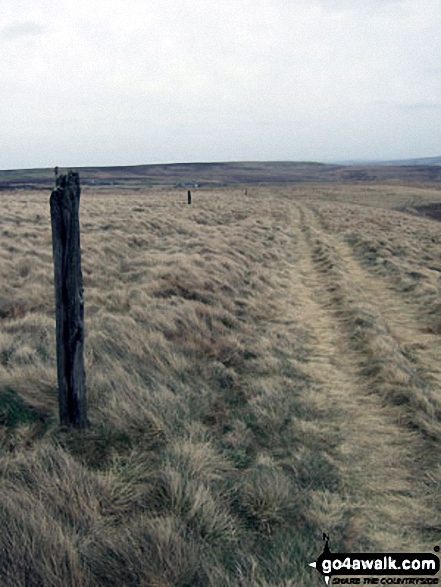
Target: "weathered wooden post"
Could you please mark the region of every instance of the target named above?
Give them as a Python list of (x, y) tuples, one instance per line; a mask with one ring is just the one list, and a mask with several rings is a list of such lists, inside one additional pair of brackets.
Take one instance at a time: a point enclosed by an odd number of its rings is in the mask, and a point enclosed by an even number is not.
[(60, 424), (84, 429), (88, 423), (87, 417), (84, 354), (84, 306), (81, 261), (79, 216), (80, 182), (78, 173), (69, 170), (67, 175), (56, 175), (56, 189), (52, 192), (50, 200), (55, 286), (56, 316), (56, 342)]
[(192, 191), (188, 190), (188, 204), (191, 204), (191, 192)]

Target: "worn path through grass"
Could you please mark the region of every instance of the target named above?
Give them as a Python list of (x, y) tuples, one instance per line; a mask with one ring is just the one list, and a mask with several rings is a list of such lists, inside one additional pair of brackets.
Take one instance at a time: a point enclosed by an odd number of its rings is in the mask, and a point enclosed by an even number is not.
[[(354, 260), (345, 241), (336, 234), (326, 233), (314, 206), (302, 205), (297, 208), (299, 230), (303, 236), (302, 281), (309, 290), (304, 302), (313, 306), (314, 328), (323, 321), (316, 350), (324, 349), (325, 359), (321, 361), (323, 377), (327, 384), (322, 390), (332, 406), (330, 422), (338, 423), (345, 438), (341, 447), (348, 460), (343, 465), (342, 475), (347, 477), (351, 495), (360, 491), (356, 500), (360, 507), (357, 518), (358, 525), (366, 524), (367, 535), (381, 547), (385, 542), (403, 550), (419, 544), (419, 548), (430, 547), (439, 527), (439, 502), (433, 501), (434, 487), (432, 473), (439, 463), (440, 416), (439, 385), (437, 362), (440, 350), (435, 336), (421, 332), (421, 324), (402, 299), (377, 276), (369, 273)], [(430, 345), (428, 354), (417, 351)]]

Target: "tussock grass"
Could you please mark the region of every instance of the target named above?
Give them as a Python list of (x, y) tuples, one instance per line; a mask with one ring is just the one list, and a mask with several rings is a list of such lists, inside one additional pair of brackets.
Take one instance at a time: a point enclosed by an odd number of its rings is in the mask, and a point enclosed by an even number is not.
[[(83, 193), (81, 212), (86, 319), (86, 365), (90, 429), (80, 432), (58, 428), (51, 243), (47, 194), (3, 197), (6, 205), (0, 228), (2, 238), (0, 308), (0, 521), (6, 530), (0, 538), (0, 577), (4, 585), (149, 585), (156, 586), (317, 585), (320, 580), (306, 565), (320, 553), (322, 532), (332, 533), (332, 548), (379, 551), (416, 544), (418, 548), (431, 548), (439, 509), (439, 472), (433, 454), (439, 431), (439, 372), (435, 371), (437, 329), (427, 325), (438, 314), (433, 266), (439, 261), (439, 239), (430, 232), (433, 223), (374, 206), (386, 202), (388, 208), (403, 206), (411, 194), (404, 188), (368, 188), (312, 188), (248, 188), (248, 197), (240, 190), (197, 191), (190, 207), (176, 191)], [(406, 278), (419, 285), (411, 291), (402, 286)], [(420, 470), (413, 459), (428, 451)], [(419, 191), (420, 201), (429, 201), (435, 194)], [(398, 316), (409, 309), (407, 322), (401, 325)], [(421, 478), (415, 489), (411, 479)]]

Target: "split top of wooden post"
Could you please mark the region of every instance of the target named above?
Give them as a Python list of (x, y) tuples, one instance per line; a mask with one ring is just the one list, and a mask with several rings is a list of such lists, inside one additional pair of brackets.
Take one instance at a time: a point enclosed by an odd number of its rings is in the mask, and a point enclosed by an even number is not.
[[(73, 187), (74, 186), (78, 188), (80, 185), (80, 180), (79, 173), (71, 170), (66, 174), (61, 174), (59, 176), (56, 172), (56, 187), (64, 188), (69, 187)], [(58, 168), (54, 168), (57, 170), (58, 172)]]

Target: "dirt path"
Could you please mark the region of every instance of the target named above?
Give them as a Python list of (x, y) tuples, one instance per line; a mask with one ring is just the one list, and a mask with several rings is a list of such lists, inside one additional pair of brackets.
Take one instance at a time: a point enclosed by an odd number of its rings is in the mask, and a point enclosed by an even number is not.
[[(439, 433), (438, 404), (430, 388), (437, 373), (435, 350), (426, 352), (431, 340), (414, 339), (419, 327), (417, 317), (403, 311), (402, 301), (382, 283), (364, 270), (352, 257), (349, 248), (339, 236), (325, 233), (316, 212), (304, 204), (293, 209), (291, 221), (298, 236), (298, 261), (292, 270), (293, 293), (300, 303), (305, 318), (316, 342), (310, 348), (309, 371), (315, 383), (305, 401), (316, 402), (329, 412), (329, 437), (339, 437), (339, 469), (348, 493), (340, 497), (346, 505), (348, 521), (344, 529), (346, 545), (349, 549), (353, 539), (365, 536), (367, 546), (385, 549), (411, 550), (431, 547), (438, 523), (436, 505), (426, 498), (433, 489), (429, 472), (436, 463), (435, 438)], [(343, 505), (334, 503), (330, 500), (323, 509), (323, 525), (332, 527), (333, 509)], [(326, 500), (326, 495), (317, 495), (317, 500)]]

